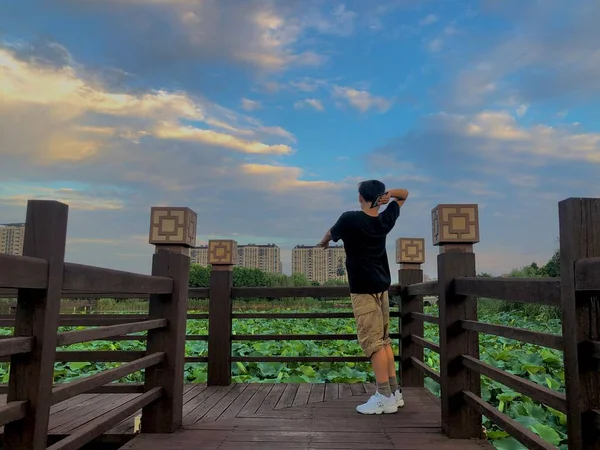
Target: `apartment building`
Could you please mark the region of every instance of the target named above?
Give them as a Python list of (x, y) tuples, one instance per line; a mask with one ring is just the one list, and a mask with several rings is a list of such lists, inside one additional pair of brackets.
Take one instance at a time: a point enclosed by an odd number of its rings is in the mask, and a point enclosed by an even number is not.
[(303, 273), (310, 281), (321, 283), (331, 280), (338, 280), (347, 281), (347, 277), (345, 265), (346, 257), (343, 246), (332, 246), (327, 249), (314, 246), (307, 246), (297, 245), (292, 251), (292, 273)]
[(282, 269), (280, 248), (274, 244), (259, 245), (253, 244), (249, 244), (245, 245), (239, 245), (237, 248), (238, 255), (237, 262), (238, 267), (258, 268), (269, 273), (281, 273)]
[(192, 248), (190, 252), (190, 260), (191, 264), (197, 264), (203, 266), (208, 266), (208, 245), (203, 245)]
[(25, 230), (25, 223), (14, 223), (12, 224), (6, 224), (0, 225), (0, 253), (16, 255), (22, 255), (23, 251), (23, 247)]
[[(252, 244), (246, 245), (237, 245), (237, 267), (259, 268), (265, 272), (274, 273), (282, 273), (282, 267), (280, 249), (277, 245), (273, 244), (260, 245)], [(208, 246), (199, 246), (192, 249), (190, 253), (191, 263), (206, 266), (208, 265)]]

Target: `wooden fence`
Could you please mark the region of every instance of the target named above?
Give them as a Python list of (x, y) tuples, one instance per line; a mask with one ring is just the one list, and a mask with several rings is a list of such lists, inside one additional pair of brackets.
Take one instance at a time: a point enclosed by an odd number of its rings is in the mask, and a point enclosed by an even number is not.
[[(468, 238), (461, 245), (451, 241), (441, 243), (437, 261), (438, 281), (421, 283), (422, 271), (409, 268), (400, 270), (400, 283), (404, 288), (402, 294), (402, 365), (404, 386), (423, 386), (424, 375), (441, 385), (442, 420), (443, 430), (451, 438), (479, 438), (482, 433), (482, 414), (530, 449), (551, 449), (555, 448), (536, 434), (490, 405), (481, 398), (480, 375), (485, 376), (567, 415), (568, 449), (600, 449), (600, 199), (572, 199), (559, 203), (561, 278), (497, 278), (475, 277), (475, 256)], [(489, 365), (479, 359), (479, 332), (564, 351), (566, 393), (558, 392)], [(478, 322), (477, 298), (490, 298), (514, 302), (542, 304), (562, 309), (562, 336), (499, 325)], [(422, 295), (438, 295), (439, 316), (423, 314)], [(436, 372), (423, 362), (424, 347), (440, 354), (440, 371)], [(439, 325), (439, 344), (424, 339), (424, 321)]]
[[(0, 408), (0, 424), (5, 424), (5, 440), (9, 449), (45, 449), (50, 406), (84, 392), (104, 392), (141, 393), (139, 397), (90, 424), (86, 429), (56, 443), (51, 449), (75, 449), (97, 437), (142, 407), (142, 432), (172, 432), (181, 425), (184, 363), (208, 363), (208, 384), (230, 385), (232, 362), (337, 362), (366, 361), (363, 356), (232, 356), (232, 342), (274, 340), (356, 340), (355, 334), (317, 334), (233, 335), (232, 320), (261, 319), (352, 318), (352, 313), (233, 313), (233, 298), (347, 297), (348, 287), (234, 288), (232, 278), (235, 250), (234, 241), (211, 241), (209, 259), (212, 264), (210, 288), (188, 289), (189, 261), (184, 250), (191, 242), (171, 240), (157, 245), (151, 276), (135, 274), (63, 262), (68, 207), (56, 202), (30, 201), (28, 205), (24, 256), (0, 255), (0, 288), (17, 289), (0, 291), (0, 297), (18, 295), (16, 316), (0, 316), (0, 327), (15, 326), (14, 336), (0, 341), (0, 359), (11, 363), (7, 405)], [(469, 216), (475, 205), (439, 205), (433, 212), (434, 243), (440, 247), (437, 281), (423, 283), (424, 239), (398, 239), (399, 284), (390, 287), (390, 296), (400, 296), (400, 312), (390, 313), (399, 323), (401, 332), (391, 336), (400, 341), (402, 382), (405, 387), (423, 386), (424, 376), (440, 383), (443, 431), (452, 438), (481, 438), (483, 414), (532, 450), (555, 448), (481, 399), (480, 376), (484, 375), (568, 415), (569, 449), (598, 449), (600, 427), (600, 199), (568, 199), (559, 204), (562, 277), (554, 279), (512, 279), (476, 277), (473, 244), (479, 240), (477, 216)], [(557, 392), (484, 363), (479, 358), (479, 332), (564, 351), (566, 393)], [(493, 298), (513, 302), (538, 303), (562, 308), (563, 334), (555, 335), (477, 321), (477, 297)], [(101, 296), (149, 298), (149, 315), (59, 315), (60, 297)], [(53, 386), (53, 365), (55, 361), (125, 362), (120, 366), (80, 380)], [(147, 339), (146, 351), (56, 351), (56, 347), (93, 340), (142, 340)], [(209, 298), (209, 314), (188, 314), (187, 319), (209, 319), (209, 335), (186, 335), (187, 298)], [(208, 356), (185, 357), (185, 340), (208, 340)], [(142, 385), (108, 383), (144, 369), (146, 378)], [(422, 296), (438, 296), (439, 316), (424, 314)], [(436, 372), (424, 362), (424, 347), (440, 354), (440, 372)], [(424, 339), (424, 321), (439, 325), (439, 344)], [(83, 326), (96, 328), (59, 333), (56, 326)], [(147, 330), (147, 337), (128, 334)]]

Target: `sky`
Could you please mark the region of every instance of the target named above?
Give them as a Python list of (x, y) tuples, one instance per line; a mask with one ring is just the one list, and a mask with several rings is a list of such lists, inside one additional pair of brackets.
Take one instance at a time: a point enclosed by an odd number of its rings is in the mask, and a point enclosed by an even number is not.
[(275, 243), (281, 247), (284, 272), (291, 272), (291, 250), (296, 244), (315, 245), (343, 211), (358, 209), (357, 182), (379, 178), (390, 188), (407, 188), (411, 194), (387, 243), (391, 269), (396, 270), (394, 243), (397, 237), (425, 237), (427, 245), (425, 272), (435, 277), (437, 248), (432, 246), (431, 211), (438, 203), (478, 203), (481, 241), (475, 246), (478, 271), (499, 275), (534, 261), (543, 264), (558, 246), (558, 201), (571, 197), (600, 197), (600, 26), (600, 3), (596, 0), (480, 0), (0, 0), (0, 223), (24, 221), (27, 199), (55, 199), (70, 205), (67, 256), (69, 261), (149, 274), (153, 249), (148, 243), (150, 206), (187, 206), (198, 213), (198, 244), (217, 238), (235, 239), (239, 243)]

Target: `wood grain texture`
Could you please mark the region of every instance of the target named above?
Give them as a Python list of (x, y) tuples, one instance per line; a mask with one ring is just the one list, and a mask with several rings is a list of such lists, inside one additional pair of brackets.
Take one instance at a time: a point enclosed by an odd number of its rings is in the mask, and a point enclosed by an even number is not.
[(166, 250), (159, 250), (153, 257), (153, 265), (152, 272), (154, 276), (167, 277), (173, 279), (172, 292), (168, 294), (152, 294), (149, 301), (149, 320), (159, 320), (163, 319), (167, 321), (167, 327), (153, 328), (148, 331), (146, 351), (148, 355), (156, 353), (164, 353), (164, 358), (160, 364), (150, 366), (145, 369), (144, 391), (150, 392), (156, 388), (160, 388), (162, 395), (159, 399), (148, 404), (144, 407), (141, 421), (141, 431), (154, 433), (165, 432), (174, 432), (182, 425), (182, 409), (185, 351), (186, 319), (188, 304), (188, 297), (187, 293), (189, 283), (190, 261), (188, 256)]
[[(108, 326), (86, 330), (82, 330), (60, 333), (57, 337), (57, 346), (65, 346), (77, 343), (110, 338), (116, 335), (146, 331), (159, 328), (166, 327), (168, 322), (163, 318), (157, 319), (125, 324)], [(2, 341), (0, 341), (0, 346), (2, 345)]]
[(468, 369), (462, 362), (462, 355), (467, 355), (479, 360), (479, 338), (476, 332), (465, 330), (458, 326), (461, 320), (477, 321), (477, 302), (474, 297), (460, 294), (456, 291), (455, 278), (460, 277), (471, 277), (475, 275), (475, 255), (469, 252), (449, 251), (438, 255), (438, 289), (439, 321), (440, 363), (442, 422), (442, 429), (450, 438), (477, 438), (481, 436), (482, 419), (480, 414), (465, 403), (462, 392), (467, 390), (479, 395), (481, 388), (479, 374)]
[(399, 327), (402, 336), (401, 343), (401, 364), (400, 362), (401, 382), (402, 386), (407, 387), (422, 387), (424, 382), (423, 373), (411, 361), (412, 357), (422, 362), (424, 356), (423, 347), (417, 344), (411, 337), (412, 335), (423, 339), (424, 333), (424, 326), (423, 321), (418, 320), (411, 314), (416, 313), (423, 313), (423, 300), (421, 295), (417, 294), (410, 294), (410, 286), (423, 282), (423, 271), (420, 269), (400, 269), (398, 272), (399, 284), (405, 287), (401, 292), (400, 303), (401, 316), (399, 320)]
[[(437, 281), (421, 282), (423, 281), (407, 285), (408, 295), (413, 296), (436, 296), (438, 293), (438, 285)], [(400, 285), (404, 285), (401, 280)], [(400, 269), (401, 271), (404, 269)]]
[(600, 291), (600, 257), (592, 257), (578, 260), (575, 264), (575, 289), (577, 290)]
[(549, 406), (561, 412), (566, 412), (566, 399), (565, 394), (552, 390), (546, 387), (509, 373), (469, 356), (463, 356), (463, 363), (471, 370), (477, 372), (513, 389), (517, 392), (522, 393), (526, 395), (535, 401)]
[(209, 322), (209, 338), (208, 351), (209, 359), (207, 381), (209, 385), (218, 386), (226, 386), (231, 384), (231, 361), (232, 307), (232, 298), (231, 294), (233, 283), (233, 272), (229, 266), (227, 270), (211, 270), (210, 279)]
[(479, 277), (457, 277), (455, 281), (456, 294), (462, 295), (489, 298), (513, 302), (543, 304), (556, 307), (560, 306), (560, 279), (556, 278), (501, 278)]
[(24, 256), (11, 255), (0, 253), (0, 288), (10, 288), (15, 289), (15, 298), (17, 288), (43, 289), (47, 287), (48, 283), (48, 262), (44, 259), (32, 257)]
[[(175, 434), (138, 435), (124, 446), (122, 450), (137, 450), (151, 448), (158, 450), (193, 449), (241, 449), (247, 450), (302, 449), (362, 449), (366, 450), (393, 449), (493, 449), (487, 442), (476, 440), (450, 440), (440, 432), (440, 403), (423, 388), (405, 388), (404, 395), (407, 404), (395, 414), (386, 414), (378, 416), (366, 416), (356, 413), (355, 406), (367, 400), (374, 387), (368, 384), (341, 385), (334, 384), (250, 385), (245, 387), (207, 387), (215, 393), (207, 397), (195, 408), (203, 414), (196, 413), (193, 422), (189, 418), (183, 430)], [(218, 395), (219, 401), (209, 400)]]
[(484, 415), (497, 425), (526, 446), (530, 450), (554, 450), (557, 448), (552, 445), (533, 432), (523, 426), (483, 400), (478, 395), (466, 390), (463, 394), (464, 398), (468, 405), (480, 414)]
[(532, 331), (524, 329), (501, 325), (491, 324), (476, 321), (466, 320), (460, 322), (462, 328), (468, 330), (498, 336), (536, 345), (562, 350), (563, 346), (563, 341), (562, 336), (547, 333)]
[(111, 269), (72, 263), (65, 263), (64, 269), (62, 290), (66, 291), (70, 290), (88, 292), (92, 293), (96, 291), (100, 291), (106, 294), (114, 293), (137, 294), (166, 294), (172, 292), (173, 286), (173, 280), (168, 277), (146, 275)]
[(559, 203), (560, 252), (563, 338), (564, 351), (565, 383), (567, 398), (567, 425), (569, 449), (578, 450), (597, 448), (597, 444), (600, 434), (594, 427), (592, 410), (600, 408), (600, 372), (591, 352), (581, 351), (592, 341), (600, 341), (600, 291), (578, 291), (576, 284), (576, 263), (584, 258), (600, 258), (600, 199), (572, 198)]
[(58, 202), (33, 200), (28, 202), (23, 251), (24, 256), (43, 259), (48, 263), (48, 283), (46, 289), (20, 289), (18, 294), (14, 333), (14, 337), (30, 337), (34, 339), (31, 352), (11, 355), (10, 360), (10, 371), (8, 401), (28, 401), (28, 406), (25, 418), (6, 424), (4, 434), (4, 445), (13, 450), (41, 450), (46, 448), (47, 434), (51, 403), (51, 396), (56, 348), (58, 321), (60, 309), (60, 296), (62, 288), (68, 215), (68, 206)]
[(52, 392), (52, 403), (56, 404), (78, 395), (85, 393), (95, 388), (99, 388), (104, 385), (122, 378), (137, 371), (162, 363), (165, 357), (165, 353), (156, 353), (144, 357), (129, 363), (124, 364), (116, 368), (111, 369), (86, 377), (82, 379), (62, 384), (54, 388)]

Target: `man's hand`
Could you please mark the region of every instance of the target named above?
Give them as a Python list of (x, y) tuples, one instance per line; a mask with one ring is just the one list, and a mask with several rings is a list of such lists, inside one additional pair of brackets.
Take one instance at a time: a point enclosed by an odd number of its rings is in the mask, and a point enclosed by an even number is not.
[(325, 241), (321, 240), (317, 245), (317, 247), (322, 247), (323, 249), (327, 249), (329, 246), (329, 241)]
[(321, 247), (325, 249), (326, 249), (329, 247), (329, 243), (331, 240), (332, 239), (331, 230), (328, 230), (323, 238), (317, 245), (317, 247)]
[(378, 206), (380, 206), (389, 203), (391, 196), (389, 192), (385, 192), (378, 200)]

